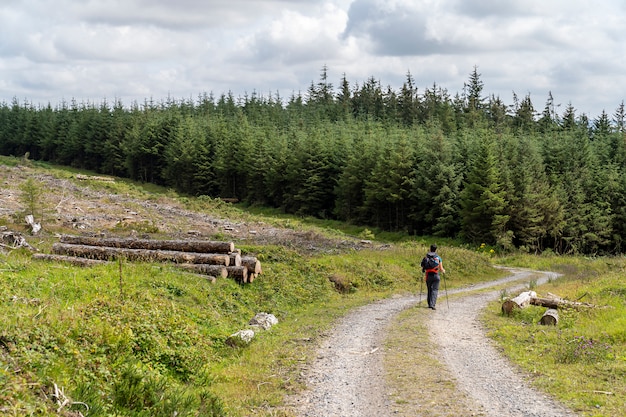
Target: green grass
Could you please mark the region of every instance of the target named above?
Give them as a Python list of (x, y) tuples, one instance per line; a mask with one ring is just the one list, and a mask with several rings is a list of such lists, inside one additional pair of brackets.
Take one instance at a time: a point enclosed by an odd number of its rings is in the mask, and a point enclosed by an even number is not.
[(491, 335), (512, 359), (530, 374), (534, 385), (554, 395), (574, 409), (587, 416), (626, 416), (626, 407), (623, 400), (626, 396), (626, 289), (623, 274), (626, 264), (624, 258), (601, 258), (595, 259), (522, 257), (514, 260), (508, 259), (502, 260), (509, 264), (513, 262), (537, 268), (558, 270), (563, 273), (563, 277), (534, 289), (540, 296), (552, 293), (570, 300), (578, 300), (595, 305), (595, 308), (563, 309), (559, 311), (560, 320), (557, 326), (542, 326), (538, 323), (546, 308), (532, 306), (518, 311), (510, 317), (503, 317), (500, 312), (500, 303), (492, 303), (485, 315), (485, 322), (491, 330)]
[[(263, 259), (264, 274), (251, 285), (241, 286), (230, 280), (220, 280), (214, 285), (199, 277), (161, 264), (123, 263), (121, 275), (118, 263), (88, 268), (31, 260), (26, 251), (15, 251), (1, 258), (0, 293), (5, 295), (0, 302), (0, 315), (5, 318), (0, 325), (0, 408), (4, 415), (53, 415), (58, 405), (52, 395), (56, 384), (75, 405), (64, 407), (64, 411), (85, 411), (83, 403), (89, 406), (89, 416), (127, 415), (137, 416), (206, 415), (276, 415), (285, 394), (301, 389), (297, 374), (311, 357), (318, 338), (348, 309), (397, 292), (417, 291), (416, 267), (425, 247), (405, 244), (381, 250), (354, 251), (343, 254), (306, 256), (280, 246), (248, 246)], [(224, 343), (229, 335), (247, 326), (248, 319), (261, 310), (278, 316), (279, 326), (259, 335), (248, 348), (234, 349)], [(448, 248), (449, 265), (457, 265), (452, 282), (459, 284), (477, 280), (475, 271), (483, 271), (482, 279), (490, 276), (490, 264), (478, 256), (464, 271), (461, 260), (471, 258), (465, 250)], [(343, 274), (355, 287), (348, 293), (339, 292), (329, 278)]]

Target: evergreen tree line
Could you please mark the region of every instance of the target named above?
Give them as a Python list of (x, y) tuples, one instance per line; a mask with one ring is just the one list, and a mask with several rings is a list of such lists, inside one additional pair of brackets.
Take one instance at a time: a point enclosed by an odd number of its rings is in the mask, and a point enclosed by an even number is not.
[(475, 67), (462, 91), (453, 96), (436, 84), (420, 93), (410, 73), (398, 92), (371, 77), (362, 85), (351, 86), (344, 76), (337, 90), (328, 80), (325, 67), (317, 84), (312, 82), (305, 94), (293, 94), (287, 101), (275, 94), (265, 98), (255, 93), (236, 98), (230, 93), (216, 97), (204, 93), (195, 100), (146, 101), (126, 108), (120, 101), (93, 103), (62, 102), (54, 108), (16, 100), (0, 105), (0, 154), (31, 158), (167, 186), (190, 195), (237, 198), (245, 203), (275, 207), (299, 215), (338, 219), (347, 222), (422, 235), (460, 237), (469, 243), (484, 243), (508, 249), (517, 248), (533, 252), (550, 249), (560, 253), (621, 253), (626, 235), (626, 113), (622, 102), (611, 117), (605, 112), (592, 121), (568, 105), (560, 115), (550, 94), (543, 111), (536, 111), (529, 95), (520, 100), (514, 95), (512, 105), (505, 105), (497, 96), (485, 97), (480, 75)]

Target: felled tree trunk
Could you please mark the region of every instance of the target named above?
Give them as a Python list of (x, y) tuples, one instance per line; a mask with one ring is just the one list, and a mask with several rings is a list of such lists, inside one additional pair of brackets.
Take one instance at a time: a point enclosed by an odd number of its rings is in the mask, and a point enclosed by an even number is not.
[(62, 255), (46, 254), (33, 254), (32, 258), (34, 259), (55, 261), (60, 262), (67, 262), (79, 266), (92, 266), (106, 263), (106, 261), (102, 260), (91, 259), (79, 257)]
[(152, 261), (200, 264), (208, 264), (228, 266), (230, 262), (230, 257), (226, 254), (218, 254), (198, 253), (163, 250), (131, 249), (82, 245), (59, 243), (54, 243), (51, 251), (57, 254), (89, 258), (92, 259), (107, 260), (123, 258), (133, 261), (143, 261), (148, 262)]
[(235, 279), (238, 282), (243, 283), (247, 283), (248, 281), (248, 271), (247, 267), (243, 266), (228, 266), (226, 268), (228, 272), (228, 276)]
[(194, 240), (163, 240), (120, 238), (100, 238), (64, 235), (60, 238), (60, 242), (67, 244), (96, 246), (133, 249), (164, 250), (200, 253), (210, 253), (227, 254), (235, 251), (234, 242), (229, 242)]
[(502, 314), (510, 315), (514, 309), (523, 308), (530, 304), (531, 299), (537, 295), (534, 291), (527, 291), (523, 292), (514, 298), (505, 300), (502, 305)]
[(537, 306), (547, 307), (551, 309), (555, 309), (567, 307), (577, 308), (578, 307), (592, 308), (597, 306), (592, 304), (566, 300), (559, 298), (543, 298), (533, 297), (530, 303)]
[(558, 323), (559, 318), (558, 311), (555, 309), (548, 309), (543, 315), (541, 319), (540, 320), (540, 324), (545, 325), (557, 325)]
[(241, 265), (246, 266), (248, 269), (249, 273), (257, 275), (262, 273), (262, 271), (261, 262), (255, 257), (248, 256), (245, 256), (241, 257)]
[(179, 267), (199, 273), (220, 278), (224, 278), (228, 277), (228, 271), (225, 266), (218, 265), (198, 264), (180, 264)]

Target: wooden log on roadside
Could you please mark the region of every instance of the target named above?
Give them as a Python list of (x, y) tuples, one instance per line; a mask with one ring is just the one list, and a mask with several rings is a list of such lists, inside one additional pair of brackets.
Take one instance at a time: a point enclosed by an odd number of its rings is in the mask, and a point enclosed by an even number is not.
[(532, 298), (536, 297), (537, 294), (533, 291), (527, 291), (523, 292), (514, 298), (505, 300), (502, 305), (501, 309), (503, 314), (510, 315), (514, 309), (523, 308), (529, 305)]
[(131, 249), (94, 246), (60, 243), (54, 243), (52, 249), (55, 254), (67, 255), (92, 259), (107, 260), (123, 258), (132, 261), (157, 262), (167, 262), (201, 264), (208, 264), (229, 266), (230, 258), (228, 254), (219, 254), (197, 253), (161, 250)]
[(262, 270), (261, 263), (256, 257), (248, 256), (242, 256), (241, 259), (241, 265), (243, 265), (247, 267), (250, 273), (255, 274), (257, 275), (262, 273)]
[(247, 267), (243, 266), (228, 266), (226, 268), (228, 272), (228, 276), (236, 280), (237, 282), (246, 283), (248, 282), (248, 271)]
[(557, 309), (553, 309), (549, 308), (551, 309), (547, 309), (540, 320), (540, 324), (545, 325), (555, 325), (555, 327), (558, 323), (559, 317)]
[(217, 278), (224, 278), (228, 277), (228, 272), (225, 266), (220, 265), (198, 264), (179, 264), (178, 267), (198, 273), (206, 275), (213, 276)]
[(32, 258), (34, 259), (50, 261), (61, 262), (65, 262), (69, 263), (73, 265), (86, 267), (91, 266), (106, 264), (107, 262), (103, 260), (90, 259), (79, 257), (62, 255), (48, 254), (33, 254)]
[(546, 307), (550, 309), (556, 309), (560, 306), (558, 300), (554, 299), (546, 298), (533, 297), (530, 302), (530, 304), (538, 306)]
[(132, 249), (162, 250), (201, 253), (210, 253), (227, 254), (235, 251), (234, 242), (228, 242), (197, 240), (168, 240), (146, 239), (120, 238), (101, 238), (65, 235), (60, 238), (60, 243), (79, 245), (97, 246)]
[(573, 308), (593, 308), (598, 307), (592, 304), (566, 300), (559, 298), (547, 298), (533, 297), (530, 302), (530, 304), (538, 306), (546, 307), (551, 309), (566, 308), (566, 307)]

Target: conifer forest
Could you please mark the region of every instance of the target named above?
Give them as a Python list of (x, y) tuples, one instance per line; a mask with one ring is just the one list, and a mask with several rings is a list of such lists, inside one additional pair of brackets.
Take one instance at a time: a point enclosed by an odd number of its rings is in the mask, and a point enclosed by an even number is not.
[(593, 116), (578, 114), (572, 103), (560, 107), (549, 93), (544, 104), (536, 108), (529, 95), (519, 98), (513, 92), (510, 104), (487, 92), (475, 67), (461, 92), (452, 94), (437, 84), (420, 90), (409, 72), (401, 88), (395, 90), (372, 77), (360, 84), (351, 84), (344, 76), (335, 87), (323, 67), (318, 81), (287, 98), (255, 93), (235, 98), (231, 92), (217, 96), (204, 93), (193, 99), (146, 100), (142, 103), (103, 102), (65, 102), (43, 105), (15, 99), (0, 104), (0, 153), (58, 164), (170, 187), (186, 195), (235, 198), (245, 204), (273, 207), (299, 216), (311, 216), (418, 235), (461, 238), (464, 242), (537, 253), (548, 250), (563, 254), (620, 254), (626, 249), (626, 114), (623, 101), (613, 112)]

